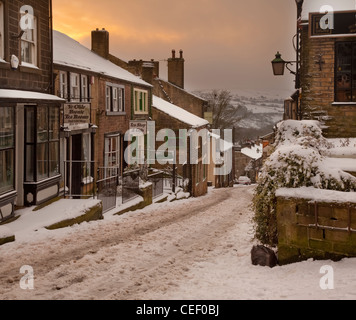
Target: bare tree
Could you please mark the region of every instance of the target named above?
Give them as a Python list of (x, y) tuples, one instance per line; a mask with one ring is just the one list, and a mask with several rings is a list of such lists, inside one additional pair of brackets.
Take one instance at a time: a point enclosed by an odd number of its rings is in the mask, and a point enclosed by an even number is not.
[(212, 129), (232, 129), (235, 125), (237, 121), (241, 120), (241, 116), (239, 116), (239, 106), (233, 106), (231, 102), (233, 97), (229, 91), (225, 90), (219, 90), (215, 89), (211, 91), (206, 93), (200, 93), (200, 97), (201, 96), (208, 101), (208, 111), (213, 112), (213, 120)]

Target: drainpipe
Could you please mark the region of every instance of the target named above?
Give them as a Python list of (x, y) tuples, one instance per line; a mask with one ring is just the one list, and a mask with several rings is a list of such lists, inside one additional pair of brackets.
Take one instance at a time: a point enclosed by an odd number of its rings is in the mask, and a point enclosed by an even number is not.
[(50, 38), (50, 43), (51, 55), (50, 68), (51, 72), (50, 81), (50, 93), (54, 95), (55, 94), (54, 79), (54, 69), (53, 65), (54, 61), (54, 55), (53, 51), (54, 47), (53, 40), (53, 9), (52, 0), (49, 0), (49, 10), (50, 18), (49, 16), (50, 32), (49, 36)]

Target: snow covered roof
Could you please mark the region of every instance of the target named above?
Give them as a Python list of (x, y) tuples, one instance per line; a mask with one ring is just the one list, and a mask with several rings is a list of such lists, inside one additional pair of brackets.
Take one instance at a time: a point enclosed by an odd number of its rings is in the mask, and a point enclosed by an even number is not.
[(208, 121), (193, 114), (177, 106), (158, 97), (154, 95), (153, 96), (153, 107), (169, 115), (174, 118), (191, 126), (194, 128), (196, 128), (208, 125), (209, 123)]
[(242, 153), (247, 156), (255, 160), (262, 158), (263, 154), (263, 146), (262, 144), (260, 145), (254, 145), (250, 147), (252, 148), (246, 147), (241, 150), (241, 154)]
[(28, 100), (35, 100), (54, 101), (63, 102), (66, 101), (54, 95), (40, 93), (36, 92), (28, 91), (14, 90), (0, 89), (0, 99), (7, 99)]
[(54, 40), (54, 63), (59, 65), (68, 66), (91, 72), (97, 73), (111, 77), (146, 86), (151, 86), (150, 84), (135, 76), (126, 70), (118, 66), (98, 55), (68, 36), (58, 31), (53, 31)]
[(330, 6), (332, 7), (334, 12), (339, 11), (343, 11), (354, 10), (356, 9), (355, 2), (354, 0), (305, 0), (303, 4), (302, 13), (302, 20), (309, 20), (309, 13), (320, 12), (320, 9), (324, 6)]

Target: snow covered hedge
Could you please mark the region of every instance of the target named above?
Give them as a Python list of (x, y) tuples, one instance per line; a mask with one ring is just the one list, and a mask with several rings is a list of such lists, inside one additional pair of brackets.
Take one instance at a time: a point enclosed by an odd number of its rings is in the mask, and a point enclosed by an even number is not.
[(272, 246), (276, 246), (278, 241), (277, 234), (276, 211), (276, 189), (285, 188), (314, 187), (314, 188), (341, 191), (356, 191), (356, 178), (342, 170), (329, 168), (325, 162), (325, 152), (333, 146), (323, 137), (320, 123), (317, 121), (300, 121), (288, 120), (282, 122), (278, 125), (274, 147), (274, 151), (263, 167), (254, 196), (253, 207), (255, 214), (254, 218), (255, 226), (255, 237), (264, 244)]

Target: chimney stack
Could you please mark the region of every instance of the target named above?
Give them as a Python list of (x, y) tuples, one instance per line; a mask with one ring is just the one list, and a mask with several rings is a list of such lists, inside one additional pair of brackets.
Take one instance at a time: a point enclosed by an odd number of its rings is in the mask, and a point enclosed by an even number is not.
[(176, 51), (172, 49), (172, 58), (168, 58), (168, 82), (169, 82), (183, 89), (184, 89), (184, 63), (185, 61), (183, 57), (183, 50), (180, 50), (180, 54), (179, 58), (176, 58)]
[(96, 53), (106, 59), (110, 58), (109, 57), (109, 32), (104, 29), (100, 30), (98, 28), (94, 31), (92, 31), (92, 51)]
[(153, 62), (143, 62), (142, 65), (142, 71), (141, 78), (146, 82), (152, 85), (153, 85), (154, 73), (155, 67)]

